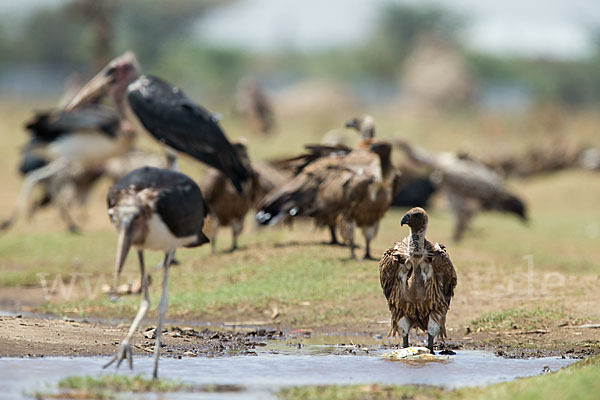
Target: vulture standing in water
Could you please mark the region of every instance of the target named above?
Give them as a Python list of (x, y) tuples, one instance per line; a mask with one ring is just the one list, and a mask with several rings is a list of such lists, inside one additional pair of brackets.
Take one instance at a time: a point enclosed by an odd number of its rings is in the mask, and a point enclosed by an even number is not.
[(401, 219), (401, 225), (408, 225), (410, 229), (409, 235), (384, 253), (379, 263), (380, 281), (391, 315), (391, 325), (388, 336), (399, 334), (403, 339), (403, 347), (409, 347), (408, 335), (411, 328), (417, 327), (428, 333), (428, 348), (433, 353), (434, 338), (439, 335), (442, 339), (446, 337), (445, 320), (457, 282), (456, 273), (449, 256), (443, 245), (429, 242), (425, 236), (428, 223), (427, 213), (421, 208), (416, 207), (408, 211)]
[(247, 146), (243, 141), (232, 142), (233, 147), (246, 170), (250, 172), (251, 178), (242, 185), (242, 193), (238, 192), (224, 174), (212, 168), (205, 177), (200, 186), (209, 210), (209, 238), (211, 241), (211, 249), (213, 254), (216, 253), (216, 237), (219, 226), (231, 226), (232, 230), (232, 252), (237, 249), (237, 238), (243, 228), (244, 223), (244, 219), (248, 211), (255, 203), (255, 197), (258, 191), (258, 178), (253, 171), (248, 155)]
[(522, 200), (505, 189), (502, 177), (492, 170), (481, 163), (468, 158), (460, 157), (453, 153), (434, 153), (415, 148), (405, 141), (399, 140), (395, 142), (403, 149), (411, 161), (428, 168), (432, 171), (432, 179), (446, 195), (456, 220), (455, 228), (453, 237), (455, 241), (461, 240), (473, 216), (480, 210), (492, 210), (516, 214), (523, 221), (527, 221), (526, 207)]
[[(319, 158), (305, 167), (291, 180), (284, 185), (274, 190), (265, 197), (261, 203), (256, 218), (259, 223), (265, 225), (274, 223), (286, 216), (302, 216), (314, 218), (317, 222), (328, 222), (335, 224), (338, 218), (344, 215), (348, 216), (352, 215), (353, 209), (372, 193), (371, 188), (382, 184), (385, 180), (381, 173), (388, 168), (391, 145), (387, 143), (377, 143), (370, 146), (370, 151), (353, 151), (349, 153)], [(351, 255), (354, 259), (354, 246), (351, 246)]]

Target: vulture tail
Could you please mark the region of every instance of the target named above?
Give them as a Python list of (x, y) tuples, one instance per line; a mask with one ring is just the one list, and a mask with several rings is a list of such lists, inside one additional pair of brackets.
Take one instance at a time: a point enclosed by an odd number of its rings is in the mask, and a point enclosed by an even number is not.
[(280, 188), (277, 188), (267, 195), (260, 205), (256, 217), (257, 222), (262, 225), (273, 225), (286, 215), (294, 216), (302, 214), (310, 205), (314, 199), (315, 191), (309, 189), (298, 180), (294, 179)]

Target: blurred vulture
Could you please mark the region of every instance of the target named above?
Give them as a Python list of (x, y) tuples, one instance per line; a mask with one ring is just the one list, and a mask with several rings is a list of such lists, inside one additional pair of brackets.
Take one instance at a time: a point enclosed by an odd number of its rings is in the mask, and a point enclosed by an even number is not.
[[(370, 146), (369, 151), (353, 151), (343, 154), (335, 153), (329, 156), (319, 158), (307, 165), (290, 181), (269, 193), (261, 203), (256, 217), (258, 222), (263, 225), (272, 224), (286, 216), (302, 216), (314, 218), (316, 224), (329, 226), (333, 234), (338, 219), (343, 218), (351, 224), (355, 222), (356, 214), (376, 189), (390, 184), (391, 167), (389, 157), (391, 145), (387, 143), (378, 143)], [(352, 258), (354, 256), (354, 246), (350, 246)]]
[(491, 210), (516, 214), (521, 220), (526, 221), (526, 207), (522, 200), (505, 190), (503, 178), (495, 172), (481, 163), (449, 152), (443, 153), (434, 153), (415, 148), (405, 141), (398, 140), (397, 144), (403, 149), (411, 160), (432, 170), (432, 179), (446, 195), (456, 219), (454, 234), (454, 240), (459, 241), (463, 236), (472, 217), (481, 210)]
[[(74, 233), (79, 232), (79, 228), (71, 216), (70, 210), (73, 206), (78, 205), (82, 207), (86, 205), (91, 191), (103, 174), (102, 168), (84, 168), (73, 166), (60, 169), (57, 173), (39, 181), (37, 185), (41, 190), (39, 196), (34, 198), (27, 210), (27, 216), (30, 218), (40, 209), (53, 205), (58, 209), (60, 217), (67, 226), (68, 230)], [(47, 165), (47, 160), (34, 154), (30, 149), (26, 149), (23, 155), (23, 158), (19, 168), (20, 173), (24, 176)]]
[[(313, 217), (318, 227), (327, 226), (330, 232), (331, 239), (328, 244), (335, 245), (339, 244), (336, 233), (336, 228), (341, 221), (341, 231), (344, 241), (353, 245), (354, 241), (353, 229), (356, 223), (362, 228), (367, 244), (365, 258), (370, 259), (370, 241), (376, 233), (379, 220), (387, 210), (391, 202), (389, 196), (400, 189), (400, 172), (392, 168), (386, 172), (386, 179), (391, 177), (393, 185), (388, 182), (380, 188), (371, 187), (370, 193), (373, 198), (373, 205), (367, 199), (361, 203), (360, 211), (346, 214), (347, 218), (340, 221), (341, 215), (329, 213), (316, 213)], [(359, 153), (368, 152), (370, 147), (374, 143), (375, 129), (374, 120), (369, 114), (349, 120), (345, 123), (345, 127), (356, 130), (360, 135), (359, 141), (355, 144), (354, 149), (340, 143), (311, 145), (306, 145), (305, 148), (308, 152), (299, 156), (276, 162), (277, 168), (295, 175), (299, 174), (308, 166), (318, 160), (330, 157), (342, 157), (352, 152)]]
[[(253, 168), (250, 161), (245, 141), (233, 141), (232, 145), (245, 169), (249, 171), (250, 179), (242, 185), (242, 191), (238, 192), (228, 178), (220, 171), (211, 169), (205, 177), (200, 186), (209, 210), (208, 230), (213, 255), (216, 251), (216, 235), (220, 226), (232, 226), (232, 244), (231, 251), (236, 250), (238, 237), (243, 228), (245, 215), (255, 205), (258, 197), (267, 190), (271, 189), (271, 184), (267, 177), (260, 178), (258, 174)], [(261, 189), (261, 184), (266, 185), (268, 189)]]
[(439, 335), (442, 339), (446, 337), (445, 320), (457, 282), (456, 272), (444, 246), (427, 240), (425, 236), (428, 224), (428, 216), (424, 209), (416, 207), (408, 211), (401, 219), (401, 225), (408, 225), (410, 229), (409, 235), (386, 251), (381, 258), (379, 266), (380, 274), (380, 281), (391, 315), (391, 326), (387, 336), (399, 334), (403, 337), (403, 347), (409, 347), (408, 335), (411, 328), (417, 327), (428, 333), (428, 347), (433, 354), (434, 338)]
[(76, 227), (66, 210), (74, 198), (83, 203), (92, 185), (101, 174), (102, 165), (107, 159), (124, 153), (131, 148), (135, 135), (133, 131), (123, 127), (118, 114), (112, 110), (95, 104), (91, 104), (78, 110), (68, 113), (61, 110), (53, 110), (36, 113), (33, 119), (26, 124), (26, 128), (31, 135), (24, 151), (24, 157), (20, 169), (25, 179), (13, 214), (0, 225), (0, 229), (7, 229), (14, 223), (25, 208), (33, 188), (40, 185), (45, 188), (47, 201), (38, 202), (34, 208), (49, 201), (56, 201), (62, 216), (71, 230), (76, 230)]

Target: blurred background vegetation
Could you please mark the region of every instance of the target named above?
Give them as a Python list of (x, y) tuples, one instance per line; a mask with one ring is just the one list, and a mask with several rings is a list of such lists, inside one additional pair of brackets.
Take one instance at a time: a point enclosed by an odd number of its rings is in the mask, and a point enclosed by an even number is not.
[(356, 95), (361, 105), (401, 100), (412, 103), (448, 107), (480, 107), (512, 111), (521, 107), (547, 103), (587, 108), (597, 105), (600, 99), (600, 27), (589, 26), (589, 34), (596, 46), (586, 57), (556, 58), (502, 55), (474, 50), (464, 45), (465, 28), (470, 24), (469, 17), (431, 3), (420, 5), (382, 1), (376, 22), (368, 35), (353, 45), (307, 51), (290, 48), (264, 52), (233, 46), (220, 46), (200, 40), (192, 33), (220, 7), (231, 5), (235, 0), (196, 1), (192, 0), (162, 1), (128, 0), (66, 0), (37, 6), (20, 19), (13, 21), (5, 16), (0, 32), (0, 88), (3, 97), (58, 96), (68, 75), (75, 70), (85, 79), (114, 56), (130, 48), (136, 53), (145, 72), (165, 77), (201, 99), (211, 99), (211, 104), (228, 104), (239, 80), (248, 75), (254, 76), (267, 91), (276, 91), (288, 85), (306, 80), (330, 81)]

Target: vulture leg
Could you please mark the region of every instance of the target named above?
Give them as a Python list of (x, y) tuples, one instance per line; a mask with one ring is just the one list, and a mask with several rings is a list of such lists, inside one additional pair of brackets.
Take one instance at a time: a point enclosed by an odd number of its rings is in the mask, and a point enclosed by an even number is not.
[(328, 227), (330, 231), (331, 239), (327, 244), (332, 245), (342, 245), (338, 240), (336, 234), (336, 225), (334, 224), (329, 224)]
[(143, 251), (139, 250), (138, 254), (142, 283), (142, 292), (143, 294), (137, 314), (129, 329), (128, 333), (121, 343), (119, 349), (113, 358), (106, 364), (102, 368), (106, 368), (115, 362), (117, 363), (116, 366), (118, 368), (123, 360), (127, 358), (131, 370), (133, 366), (132, 355), (132, 350), (130, 342), (135, 332), (150, 306), (150, 301), (148, 291), (147, 276), (145, 271)]
[(356, 259), (355, 251), (354, 236), (354, 224), (353, 222), (348, 224), (347, 228), (348, 234), (348, 242), (350, 249), (350, 259)]
[(435, 354), (433, 347), (434, 345), (434, 336), (428, 333), (428, 346), (427, 346), (431, 353), (431, 354)]
[(174, 251), (166, 252), (163, 264), (164, 272), (161, 298), (158, 307), (158, 319), (156, 331), (156, 339), (154, 353), (154, 360), (153, 379), (157, 379), (158, 367), (158, 363), (160, 354), (161, 340), (164, 318), (167, 309), (168, 299), (168, 271), (173, 257)]
[(211, 248), (211, 252), (212, 254), (216, 254), (217, 253), (216, 244), (216, 238), (219, 227), (219, 221), (216, 215), (212, 214), (211, 213), (210, 220), (210, 228), (209, 226), (210, 231), (209, 235), (210, 235)]
[(402, 317), (398, 323), (398, 331), (400, 332), (403, 339), (403, 345), (402, 345), (404, 348), (409, 347), (408, 336), (409, 336), (410, 324), (409, 320), (405, 317)]
[(370, 243), (372, 239), (376, 236), (378, 229), (379, 224), (375, 223), (374, 225), (367, 227), (363, 228), (362, 231), (363, 235), (365, 239), (366, 245), (365, 255), (364, 255), (363, 259), (368, 260), (377, 260), (371, 256), (370, 251)]
[(77, 225), (76, 225), (68, 211), (68, 206), (61, 198), (58, 202), (57, 206), (59, 211), (59, 214), (71, 233), (78, 234), (80, 233), (80, 231)]
[(243, 228), (243, 220), (233, 220), (232, 223), (232, 246), (230, 250), (232, 252), (236, 250), (238, 248), (237, 243), (237, 239)]
[(4, 230), (10, 228), (24, 210), (28, 199), (33, 188), (41, 181), (59, 172), (68, 165), (66, 161), (61, 159), (58, 159), (43, 167), (35, 170), (28, 174), (24, 182), (14, 211), (12, 215), (0, 224), (0, 230)]
[(459, 210), (456, 214), (456, 223), (453, 238), (454, 241), (457, 242), (461, 240), (465, 233), (472, 217), (472, 213), (468, 211), (463, 209), (464, 210)]

